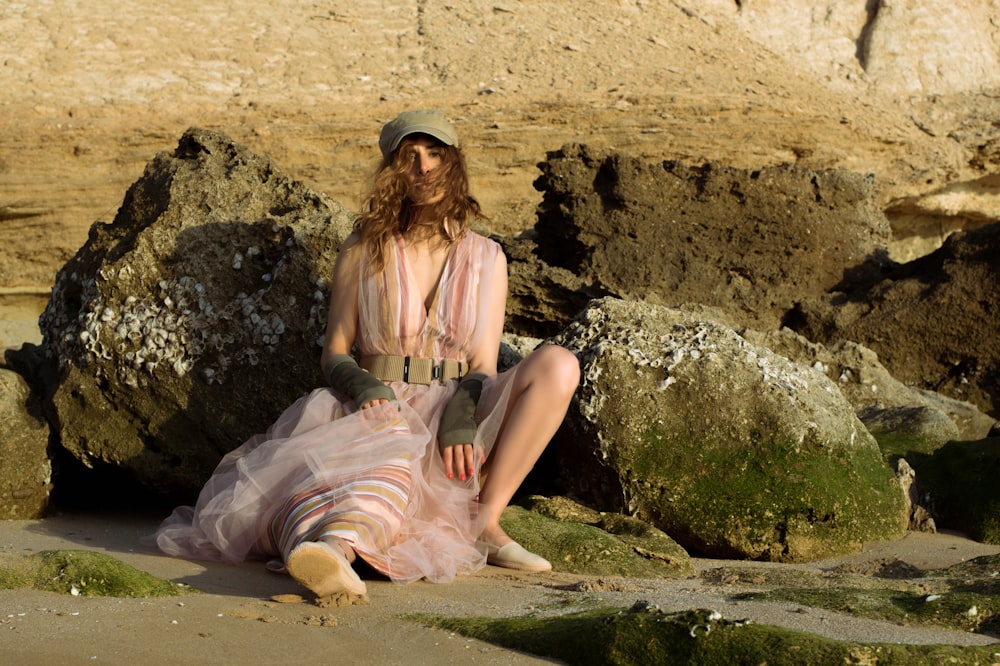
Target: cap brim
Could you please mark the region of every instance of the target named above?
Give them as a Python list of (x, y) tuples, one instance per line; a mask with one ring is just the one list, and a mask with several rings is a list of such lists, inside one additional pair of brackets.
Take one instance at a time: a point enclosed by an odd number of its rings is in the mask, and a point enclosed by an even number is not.
[(405, 138), (414, 134), (424, 134), (433, 137), (444, 144), (449, 146), (456, 145), (457, 141), (451, 136), (439, 128), (423, 125), (415, 125), (407, 128), (406, 132), (394, 138), (386, 153), (393, 153)]

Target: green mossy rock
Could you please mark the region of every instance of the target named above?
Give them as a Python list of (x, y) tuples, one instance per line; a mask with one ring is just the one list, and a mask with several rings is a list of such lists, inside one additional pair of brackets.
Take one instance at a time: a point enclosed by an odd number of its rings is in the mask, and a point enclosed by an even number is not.
[(448, 618), (417, 616), (413, 619), (482, 640), (578, 666), (629, 666), (701, 664), (724, 664), (728, 666), (800, 666), (804, 664), (877, 664), (936, 665), (945, 663), (992, 664), (995, 647), (966, 647), (942, 645), (863, 644), (842, 642), (790, 630), (723, 619), (712, 611), (700, 609), (668, 614), (641, 602), (629, 609), (597, 609), (553, 617), (477, 618)]
[(618, 515), (604, 515), (563, 498), (548, 498), (533, 496), (521, 501), (522, 506), (509, 506), (504, 512), (501, 523), (507, 533), (529, 550), (549, 559), (556, 571), (603, 576), (621, 576), (631, 578), (676, 578), (694, 575), (694, 569), (689, 556), (680, 546), (661, 531), (636, 519)]
[[(784, 580), (778, 575), (760, 583), (769, 590), (739, 594), (735, 598), (745, 600), (791, 602), (814, 608), (821, 608), (857, 616), (911, 625), (930, 625), (1000, 637), (1000, 580), (996, 579), (1000, 566), (1000, 554), (979, 557), (947, 568), (923, 573), (905, 566), (873, 576), (833, 570), (821, 576), (809, 575), (793, 575)], [(729, 567), (725, 574), (730, 577), (741, 575), (737, 567)], [(746, 576), (760, 578), (760, 571), (752, 571)]]
[(792, 562), (811, 561), (858, 551), (864, 541), (889, 540), (902, 536), (907, 523), (903, 492), (876, 443), (832, 381), (817, 369), (798, 364), (751, 344), (724, 325), (679, 310), (608, 298), (595, 301), (555, 340), (578, 354), (584, 377), (556, 443), (564, 460), (573, 460), (562, 479), (569, 492), (600, 509), (634, 514), (664, 531), (690, 552), (715, 557)]
[(859, 412), (859, 417), (871, 434), (876, 438), (883, 453), (890, 460), (899, 456), (909, 459), (915, 453), (932, 453), (949, 441), (960, 439), (959, 427), (942, 411), (928, 406), (905, 406), (888, 408), (870, 407)]
[(132, 598), (147, 597), (175, 596), (192, 592), (191, 588), (157, 578), (100, 552), (76, 550), (41, 551), (28, 557), (6, 554), (0, 557), (0, 589), (35, 589), (79, 596), (126, 597)]

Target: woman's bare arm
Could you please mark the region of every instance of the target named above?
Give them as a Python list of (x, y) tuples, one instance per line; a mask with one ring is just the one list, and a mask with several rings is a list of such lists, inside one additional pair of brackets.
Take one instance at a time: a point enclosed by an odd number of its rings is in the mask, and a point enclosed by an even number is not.
[(321, 367), (325, 367), (330, 357), (336, 354), (350, 354), (357, 332), (359, 307), (358, 302), (359, 273), (361, 248), (356, 235), (352, 234), (341, 247), (334, 269)]

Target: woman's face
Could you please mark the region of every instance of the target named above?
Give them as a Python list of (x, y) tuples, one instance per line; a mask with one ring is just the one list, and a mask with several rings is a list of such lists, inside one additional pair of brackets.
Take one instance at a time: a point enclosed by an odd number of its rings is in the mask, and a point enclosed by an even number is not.
[(439, 144), (429, 137), (417, 135), (407, 142), (403, 148), (404, 152), (403, 156), (407, 161), (405, 176), (409, 189), (409, 195), (412, 201), (417, 204), (432, 204), (437, 203), (443, 199), (444, 193), (435, 177), (435, 170), (442, 164), (442, 150)]

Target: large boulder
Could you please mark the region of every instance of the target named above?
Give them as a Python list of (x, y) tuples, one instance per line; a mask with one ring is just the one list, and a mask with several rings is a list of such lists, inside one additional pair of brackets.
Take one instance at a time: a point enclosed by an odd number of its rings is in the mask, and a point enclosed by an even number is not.
[(555, 443), (567, 463), (562, 481), (568, 489), (601, 510), (625, 510), (663, 530), (689, 551), (711, 556), (783, 561), (808, 561), (859, 550), (863, 541), (900, 537), (907, 523), (903, 492), (873, 439), (835, 385), (820, 370), (797, 364), (750, 343), (723, 325), (671, 308), (607, 298), (595, 301), (554, 341), (574, 351), (582, 363), (583, 381)]
[[(854, 342), (841, 340), (829, 345), (813, 342), (787, 328), (765, 331), (742, 328), (737, 331), (748, 341), (799, 363), (811, 366), (825, 373), (837, 386), (868, 428), (886, 448), (880, 434), (917, 444), (917, 451), (928, 452), (947, 441), (954, 439), (976, 440), (986, 436), (996, 421), (972, 404), (925, 389), (910, 386), (896, 379), (882, 363), (874, 351)], [(915, 428), (917, 422), (925, 424)], [(895, 447), (900, 453), (906, 450)]]
[(319, 365), (330, 279), (338, 248), (350, 230), (352, 220), (343, 207), (285, 175), (270, 159), (252, 153), (219, 133), (193, 129), (183, 134), (175, 151), (158, 155), (129, 189), (113, 223), (93, 225), (87, 242), (57, 275), (50, 302), (40, 320), (45, 351), (57, 366), (57, 379), (48, 394), (50, 421), (62, 445), (86, 466), (112, 465), (130, 472), (139, 483), (182, 500), (194, 497), (223, 454), (269, 425), (286, 406), (322, 381)]
[(37, 409), (37, 404), (31, 404), (29, 386), (22, 376), (11, 369), (0, 367), (0, 519), (29, 519), (41, 517), (47, 511), (52, 484), (52, 467), (48, 453), (48, 428), (38, 414), (31, 414), (30, 409)]
[(954, 234), (934, 253), (895, 267), (877, 281), (820, 297), (805, 298), (787, 320), (789, 326), (811, 340), (828, 344), (848, 339), (874, 350), (885, 367), (900, 381), (916, 387), (933, 390), (974, 405), (993, 417), (1000, 416), (1000, 283), (1000, 222)]
[(622, 153), (598, 151), (583, 145), (569, 145), (549, 155), (534, 186), (544, 193), (536, 225), (537, 255), (548, 264), (568, 270), (600, 293), (675, 307), (690, 303), (718, 307), (747, 325), (775, 329), (787, 311), (804, 296), (820, 296), (845, 280), (880, 266), (890, 234), (889, 223), (875, 202), (873, 177), (843, 170), (817, 171), (791, 166), (746, 170), (710, 164), (690, 166), (674, 162), (648, 163)]

